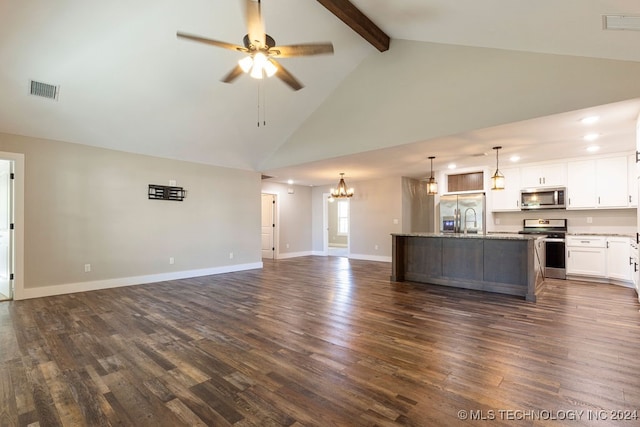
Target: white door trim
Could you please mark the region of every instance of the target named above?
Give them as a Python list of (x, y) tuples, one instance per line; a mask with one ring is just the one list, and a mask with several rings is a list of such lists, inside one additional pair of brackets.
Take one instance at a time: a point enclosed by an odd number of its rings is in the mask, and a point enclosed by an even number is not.
[(279, 202), (278, 198), (279, 194), (277, 192), (267, 191), (262, 191), (261, 194), (274, 196), (275, 205), (274, 208), (274, 225), (275, 223), (274, 232), (274, 248), (275, 246), (274, 255), (274, 260), (279, 258), (279, 227), (280, 222), (279, 219)]
[(13, 300), (25, 299), (24, 282), (24, 193), (25, 158), (24, 154), (20, 153), (0, 152), (0, 159), (8, 160), (13, 162), (13, 171), (14, 175), (13, 186), (13, 202), (12, 223), (14, 224), (13, 237), (13, 272), (14, 276), (13, 285)]
[(330, 193), (322, 193), (323, 209), (323, 223), (322, 227), (323, 241), (323, 246), (322, 255), (327, 256), (329, 255), (329, 251), (328, 246), (329, 246), (328, 227), (329, 229), (328, 222), (328, 205), (329, 201), (328, 200)]

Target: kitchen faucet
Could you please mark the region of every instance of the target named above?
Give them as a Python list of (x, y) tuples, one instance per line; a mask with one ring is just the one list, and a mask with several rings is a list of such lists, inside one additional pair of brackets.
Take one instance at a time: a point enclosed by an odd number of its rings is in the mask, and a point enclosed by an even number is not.
[(477, 214), (475, 210), (475, 209), (470, 207), (465, 210), (464, 217), (464, 234), (467, 234), (467, 215), (469, 210), (471, 210), (473, 213), (473, 223), (474, 223), (473, 227), (476, 228), (477, 228)]

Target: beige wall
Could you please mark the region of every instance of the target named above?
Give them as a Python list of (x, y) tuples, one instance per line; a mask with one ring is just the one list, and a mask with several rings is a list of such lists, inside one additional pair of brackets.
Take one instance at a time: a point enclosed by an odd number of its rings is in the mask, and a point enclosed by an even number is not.
[[(229, 269), (260, 266), (260, 174), (252, 172), (163, 159), (55, 141), (0, 134), (0, 151), (25, 153), (24, 238), (24, 288), (29, 296), (39, 296), (38, 287), (43, 295), (136, 283), (132, 278), (183, 272), (197, 273), (221, 267)], [(184, 202), (147, 200), (148, 184), (168, 185), (171, 179), (188, 191)], [(84, 264), (91, 264), (91, 272), (84, 272)], [(175, 264), (169, 265), (169, 257), (174, 257)]]
[(287, 185), (265, 181), (262, 184), (262, 193), (276, 194), (277, 198), (276, 229), (276, 254), (278, 258), (302, 255), (310, 255), (312, 250), (311, 199), (312, 192), (311, 187), (294, 185)]
[(525, 52), (401, 40), (392, 40), (391, 49), (383, 53), (375, 52), (363, 60), (301, 127), (268, 159), (261, 165), (264, 170), (336, 157), (364, 151), (422, 141), (438, 137), (635, 98), (640, 96), (640, 63), (634, 62)]
[[(367, 181), (350, 182), (355, 191), (355, 195), (350, 199), (350, 225), (349, 248), (350, 257), (386, 261), (391, 261), (391, 233), (397, 233), (402, 232), (402, 178), (398, 177), (387, 178)], [(312, 204), (313, 250), (317, 253), (321, 253), (323, 248), (323, 207), (324, 199), (323, 194), (329, 192), (330, 186), (314, 187)]]
[(427, 195), (427, 186), (426, 182), (410, 178), (402, 177), (402, 212), (403, 216), (402, 227), (402, 232), (434, 232), (435, 228), (435, 222), (434, 218), (435, 212), (435, 208), (434, 203), (435, 199), (433, 195)]

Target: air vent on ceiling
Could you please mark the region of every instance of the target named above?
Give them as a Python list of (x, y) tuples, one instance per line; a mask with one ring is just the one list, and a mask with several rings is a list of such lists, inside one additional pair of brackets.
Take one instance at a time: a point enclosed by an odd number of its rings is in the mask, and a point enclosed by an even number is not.
[(265, 174), (261, 175), (261, 178), (262, 180), (274, 178), (272, 176), (264, 175)]
[(32, 80), (30, 80), (30, 94), (32, 95), (39, 96), (51, 99), (57, 100), (58, 97), (59, 87), (54, 85), (49, 84)]
[(611, 15), (603, 15), (603, 29), (608, 30), (631, 30), (640, 31), (640, 16)]

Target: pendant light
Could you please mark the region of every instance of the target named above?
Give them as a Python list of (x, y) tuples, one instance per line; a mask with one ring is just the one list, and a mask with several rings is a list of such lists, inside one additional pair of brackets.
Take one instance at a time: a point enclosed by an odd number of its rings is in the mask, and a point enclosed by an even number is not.
[(431, 162), (431, 169), (430, 176), (427, 181), (427, 195), (433, 195), (437, 194), (437, 183), (433, 175), (433, 162), (434, 156), (430, 156), (429, 158)]
[(501, 146), (497, 146), (492, 148), (496, 151), (496, 170), (494, 174), (491, 178), (491, 184), (492, 182), (491, 190), (503, 190), (505, 187), (505, 178), (503, 174), (499, 171), (498, 152), (502, 147)]
[(330, 192), (329, 201), (333, 201), (333, 199), (340, 198), (351, 198), (354, 194), (354, 188), (348, 188), (344, 180), (344, 173), (340, 173), (340, 179), (337, 189), (331, 188)]

